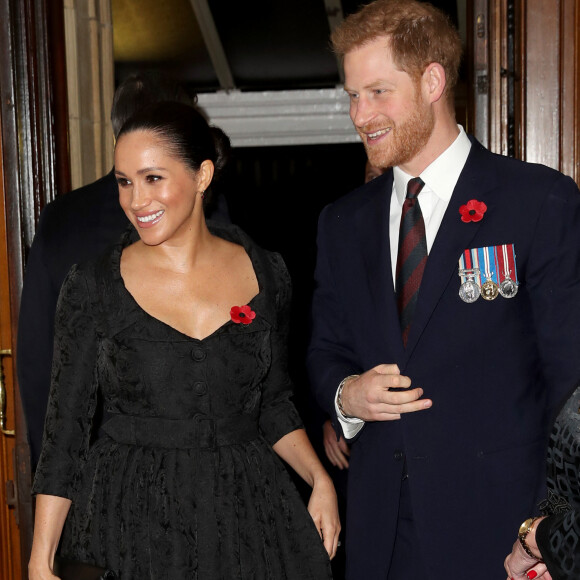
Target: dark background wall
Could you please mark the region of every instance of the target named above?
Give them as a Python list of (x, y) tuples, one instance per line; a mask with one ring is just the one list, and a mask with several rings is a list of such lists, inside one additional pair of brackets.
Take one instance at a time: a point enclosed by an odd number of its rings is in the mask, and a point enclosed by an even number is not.
[(296, 384), (297, 399), (305, 419), (310, 422), (312, 413), (307, 394), (308, 388), (304, 368), (304, 355), (308, 338), (309, 316), (316, 252), (316, 234), (318, 217), (323, 207), (363, 183), (366, 155), (362, 143), (350, 144), (249, 148), (236, 148), (221, 190), (226, 197), (232, 221), (241, 227), (261, 246), (281, 253), (286, 263), (293, 281), (293, 297), (290, 353), (292, 374)]

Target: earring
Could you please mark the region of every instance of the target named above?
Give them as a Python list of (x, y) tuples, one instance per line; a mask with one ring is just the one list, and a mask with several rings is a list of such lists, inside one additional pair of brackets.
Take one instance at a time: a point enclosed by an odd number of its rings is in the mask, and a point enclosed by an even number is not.
[(205, 190), (203, 190), (200, 193), (202, 201), (205, 197)]

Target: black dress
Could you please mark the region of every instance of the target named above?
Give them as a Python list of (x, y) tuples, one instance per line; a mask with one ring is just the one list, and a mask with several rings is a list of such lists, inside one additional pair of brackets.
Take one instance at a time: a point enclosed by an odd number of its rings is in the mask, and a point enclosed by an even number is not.
[[(125, 288), (120, 273), (120, 255), (130, 236), (99, 260), (72, 268), (62, 289), (56, 319), (55, 357), (42, 452), (35, 479), (34, 492), (70, 498), (73, 502), (65, 525), (60, 551), (64, 556), (109, 567), (118, 572), (122, 580), (137, 579), (256, 579), (283, 580), (330, 579), (329, 559), (312, 520), (272, 445), (302, 424), (290, 398), (292, 389), (287, 370), (286, 344), (291, 282), (281, 256), (257, 248), (238, 227), (213, 225), (209, 228), (217, 235), (244, 246), (251, 259), (259, 284), (259, 293), (249, 304), (256, 317), (248, 324), (229, 321), (203, 340), (190, 338), (144, 312)], [(101, 398), (109, 418), (95, 436), (90, 427)]]
[(552, 429), (547, 458), (547, 476), (548, 498), (542, 505), (544, 515), (549, 516), (540, 522), (536, 531), (536, 541), (553, 580), (578, 580), (580, 576), (580, 386), (578, 386), (559, 414)]

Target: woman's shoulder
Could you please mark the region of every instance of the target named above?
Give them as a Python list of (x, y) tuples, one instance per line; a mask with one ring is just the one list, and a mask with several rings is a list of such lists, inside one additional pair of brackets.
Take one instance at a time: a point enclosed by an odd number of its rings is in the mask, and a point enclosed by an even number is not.
[(285, 262), (281, 254), (277, 252), (269, 251), (265, 250), (265, 255), (272, 270), (278, 286), (282, 286), (291, 290), (292, 284), (291, 277)]
[[(267, 270), (267, 274), (274, 277), (274, 282), (291, 285), (291, 281), (289, 273), (283, 258), (279, 252), (266, 249), (259, 245), (250, 235), (237, 225), (208, 221), (208, 226), (212, 234), (216, 235), (226, 240), (244, 248), (250, 257), (253, 263), (255, 268)], [(258, 276), (261, 272), (257, 272)]]
[(62, 286), (82, 288), (91, 302), (100, 303), (118, 300), (118, 286), (117, 282), (120, 278), (120, 258), (124, 248), (128, 242), (128, 235), (124, 234), (119, 241), (111, 245), (103, 252), (97, 256), (72, 266)]
[(252, 237), (238, 226), (230, 224), (207, 222), (211, 232), (243, 247), (251, 259), (258, 280), (268, 302), (272, 301), (271, 308), (279, 313), (287, 308), (290, 303), (292, 295), (292, 283), (290, 274), (283, 257), (279, 252), (264, 248), (252, 239)]

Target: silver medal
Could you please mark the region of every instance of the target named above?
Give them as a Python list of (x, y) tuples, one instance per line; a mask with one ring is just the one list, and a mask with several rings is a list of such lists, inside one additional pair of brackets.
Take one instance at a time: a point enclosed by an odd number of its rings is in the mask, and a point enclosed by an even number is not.
[(461, 285), (459, 291), (459, 295), (462, 300), (467, 303), (472, 303), (476, 301), (479, 297), (481, 293), (479, 285), (475, 281), (474, 279), (469, 279)]
[(462, 301), (469, 303), (473, 303), (479, 298), (481, 291), (479, 284), (476, 280), (479, 275), (479, 269), (475, 268), (473, 269), (460, 269), (458, 274), (463, 281), (459, 289), (459, 295)]
[(516, 295), (518, 291), (518, 287), (517, 283), (507, 276), (500, 284), (498, 290), (502, 297), (507, 298), (512, 298)]

